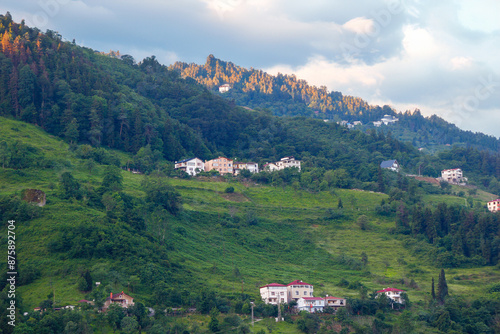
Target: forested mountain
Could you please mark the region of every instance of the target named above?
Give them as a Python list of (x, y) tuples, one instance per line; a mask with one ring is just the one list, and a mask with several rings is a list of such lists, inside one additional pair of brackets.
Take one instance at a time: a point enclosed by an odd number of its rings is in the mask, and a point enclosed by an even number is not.
[(233, 88), (222, 95), (241, 106), (268, 109), (278, 116), (292, 116), (296, 115), (338, 121), (360, 121), (365, 125), (379, 120), (385, 115), (392, 115), (399, 118), (399, 122), (389, 127), (381, 127), (381, 131), (391, 131), (394, 137), (400, 140), (412, 142), (416, 147), (424, 147), (434, 150), (436, 146), (459, 144), (463, 146), (471, 146), (498, 152), (500, 141), (493, 136), (461, 130), (437, 116), (423, 117), (419, 110), (399, 112), (386, 105), (382, 107), (370, 105), (359, 97), (346, 96), (336, 91), (329, 92), (325, 86), (317, 87), (309, 85), (305, 80), (298, 79), (295, 75), (289, 75), (279, 74), (274, 76), (257, 69), (246, 69), (229, 62), (218, 59), (211, 54), (204, 65), (191, 64), (176, 62), (170, 68), (179, 72), (182, 77), (189, 77), (204, 85), (212, 91), (218, 91), (218, 87), (224, 84), (228, 84)]
[[(385, 135), (371, 130), (366, 134), (357, 131), (351, 132), (335, 124), (304, 118), (295, 119), (274, 117), (264, 111), (249, 111), (213, 94), (190, 79), (182, 79), (176, 70), (170, 70), (157, 62), (154, 56), (145, 59), (137, 65), (131, 56), (125, 55), (120, 59), (105, 56), (62, 40), (57, 33), (48, 30), (46, 34), (13, 21), (9, 14), (1, 18), (2, 52), (0, 56), (0, 114), (33, 123), (73, 144), (89, 144), (95, 147), (104, 146), (148, 157), (148, 164), (135, 161), (137, 169), (150, 170), (162, 160), (172, 161), (192, 156), (204, 159), (222, 155), (266, 163), (290, 154), (303, 159), (306, 167), (341, 168), (346, 170), (352, 178), (365, 182), (376, 182), (375, 171), (380, 161), (396, 158), (403, 164), (408, 172), (416, 173), (418, 166), (425, 166), (427, 175), (436, 176), (442, 168), (459, 167), (487, 179), (486, 186), (498, 184), (491, 176), (497, 176), (497, 156), (469, 148), (457, 164), (454, 154), (446, 154), (437, 159), (429, 155), (422, 156), (413, 148), (399, 142), (389, 133)], [(276, 89), (276, 79), (260, 71), (246, 71), (210, 57), (202, 70), (216, 78), (226, 73), (235, 73), (211, 84), (215, 85), (226, 79), (236, 85), (236, 79), (244, 74), (252, 78), (248, 90), (258, 92), (263, 82), (268, 82), (268, 90), (287, 92), (288, 82), (295, 84), (296, 99), (311, 100), (310, 96), (317, 96), (316, 104), (337, 99), (344, 113), (367, 117), (377, 117), (390, 111), (383, 108), (376, 112), (362, 113), (367, 104), (358, 99), (345, 98), (340, 94), (328, 94), (292, 77), (280, 76), (282, 88)], [(438, 118), (426, 119), (417, 114), (402, 118), (400, 122), (417, 131), (435, 131), (435, 127), (425, 127), (429, 122), (440, 123)], [(189, 65), (193, 72), (200, 67)], [(443, 161), (448, 156), (451, 162)]]
[[(158, 63), (153, 55), (138, 63), (130, 56), (105, 55), (69, 42), (53, 31), (44, 32), (14, 22), (8, 13), (0, 18), (0, 222), (2, 247), (13, 247), (7, 236), (8, 224), (15, 224), (17, 265), (16, 328), (8, 325), (10, 303), (7, 262), (0, 263), (0, 328), (3, 333), (137, 333), (263, 332), (312, 333), (333, 331), (372, 333), (433, 332), (491, 333), (498, 328), (498, 264), (500, 256), (499, 215), (488, 212), (483, 204), (488, 195), (473, 189), (430, 185), (406, 176), (405, 172), (437, 176), (443, 168), (461, 168), (473, 184), (500, 194), (500, 157), (492, 151), (456, 146), (434, 155), (419, 152), (415, 147), (377, 129), (353, 130), (297, 112), (295, 117), (276, 117), (266, 110), (249, 110), (210, 91), (200, 83)], [(263, 320), (250, 330), (251, 301), (255, 303), (255, 315), (263, 318), (278, 317), (278, 307), (261, 303), (257, 288), (271, 282), (287, 283), (300, 278), (314, 285), (316, 294), (348, 296), (348, 307), (336, 314), (313, 317), (307, 314), (291, 317), (289, 305), (282, 310), (287, 321), (277, 325), (272, 318)], [(292, 168), (249, 175), (193, 178), (173, 170), (173, 161), (193, 156), (206, 159), (220, 156), (263, 163), (291, 155), (302, 161), (302, 172)], [(403, 289), (417, 302), (397, 306), (371, 292), (388, 285)], [(106, 313), (97, 312), (109, 295), (123, 290), (134, 297), (137, 305), (128, 309), (112, 308)], [(364, 101), (325, 93), (324, 99), (338, 102), (339, 110), (354, 108), (360, 116)], [(35, 188), (47, 194), (44, 208), (28, 204), (27, 190)], [(443, 273), (440, 277), (436, 297), (430, 281), (442, 267), (451, 273), (449, 296)], [(405, 173), (394, 173), (380, 169), (381, 160), (398, 159)], [(95, 301), (93, 306), (83, 304), (78, 311), (59, 309), (83, 299)], [(426, 120), (419, 116), (415, 129), (424, 130)], [(313, 94), (314, 89), (301, 82), (301, 91)], [(188, 308), (196, 308), (196, 314), (180, 317)], [(153, 308), (157, 313), (150, 317), (145, 306)], [(141, 173), (129, 173), (126, 168), (137, 168)], [(255, 94), (255, 102), (268, 95)], [(275, 89), (271, 80), (266, 89)]]

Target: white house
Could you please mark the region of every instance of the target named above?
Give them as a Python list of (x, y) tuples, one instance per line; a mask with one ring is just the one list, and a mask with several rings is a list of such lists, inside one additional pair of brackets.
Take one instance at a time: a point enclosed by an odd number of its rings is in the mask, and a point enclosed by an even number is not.
[(386, 160), (388, 161), (383, 161), (380, 165), (380, 167), (384, 169), (388, 169), (394, 171), (399, 172), (400, 168), (400, 166), (397, 160)]
[(385, 125), (392, 124), (399, 121), (399, 119), (394, 117), (395, 116), (389, 115), (384, 115), (384, 116), (381, 120), (381, 122), (385, 124)]
[(276, 162), (276, 166), (281, 170), (282, 169), (294, 167), (298, 168), (299, 172), (301, 169), (301, 161), (297, 160), (296, 161), (294, 157), (285, 157), (280, 160), (281, 161)]
[(287, 286), (282, 284), (272, 283), (267, 285), (260, 287), (260, 292), (262, 300), (267, 304), (274, 304), (274, 305), (278, 304), (288, 303), (288, 299)]
[(325, 306), (325, 299), (320, 297), (302, 297), (297, 300), (297, 309), (300, 311), (306, 311), (312, 313), (318, 312), (322, 312)]
[(500, 199), (496, 199), (496, 200), (489, 201), (487, 204), (488, 210), (491, 212), (495, 212), (500, 211)]
[(195, 158), (192, 158), (183, 160), (179, 161), (176, 161), (174, 167), (175, 169), (179, 169), (184, 171), (190, 175), (193, 176), (197, 175), (200, 172), (204, 171), (204, 163), (201, 159)]
[(258, 173), (259, 171), (258, 163), (252, 162), (233, 162), (233, 171), (235, 175), (237, 175), (242, 171), (240, 170), (246, 169), (250, 171), (252, 173)]
[(376, 127), (380, 127), (382, 123), (382, 121), (373, 121), (373, 125)]
[(454, 169), (450, 169), (442, 170), (441, 172), (441, 176), (442, 180), (449, 183), (458, 184), (462, 183), (467, 181), (467, 179), (463, 177), (463, 173), (461, 169), (460, 168), (456, 168)]
[(300, 280), (295, 280), (287, 285), (288, 297), (288, 301), (294, 300), (298, 301), (299, 298), (304, 297), (313, 297), (313, 285), (304, 282)]
[(224, 84), (219, 87), (219, 92), (222, 93), (228, 92), (231, 88), (232, 87), (228, 84)]
[(276, 164), (272, 163), (268, 163), (264, 165), (264, 169), (268, 171), (275, 171), (280, 169)]
[(346, 305), (346, 300), (345, 298), (341, 298), (330, 296), (327, 295), (324, 299), (325, 301), (325, 307), (329, 307), (334, 308), (334, 309), (336, 312), (338, 308), (347, 306)]
[(389, 288), (388, 286), (388, 288), (381, 290), (377, 291), (377, 296), (381, 294), (385, 294), (388, 297), (395, 302), (399, 303), (403, 303), (402, 299), (401, 298), (401, 293), (405, 292), (406, 291), (394, 288)]

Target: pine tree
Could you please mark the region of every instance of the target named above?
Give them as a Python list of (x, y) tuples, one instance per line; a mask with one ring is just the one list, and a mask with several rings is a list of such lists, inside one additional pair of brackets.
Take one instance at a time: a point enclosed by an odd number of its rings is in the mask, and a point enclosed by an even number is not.
[(436, 298), (435, 289), (435, 285), (434, 278), (432, 278), (431, 292), (432, 300), (434, 301)]
[(438, 301), (440, 304), (444, 304), (446, 296), (448, 296), (448, 288), (446, 280), (445, 275), (444, 269), (441, 269), (441, 270), (438, 281), (437, 297)]

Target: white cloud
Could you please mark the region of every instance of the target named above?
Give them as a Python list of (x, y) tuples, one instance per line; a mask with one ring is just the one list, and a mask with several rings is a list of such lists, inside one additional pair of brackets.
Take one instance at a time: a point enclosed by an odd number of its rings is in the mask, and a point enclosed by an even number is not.
[(452, 58), (450, 61), (451, 69), (453, 70), (457, 70), (470, 67), (471, 66), (473, 62), (472, 58), (468, 57), (459, 56)]
[(348, 21), (348, 22), (342, 25), (342, 27), (348, 30), (358, 34), (371, 34), (374, 29), (374, 22), (372, 19), (368, 19), (364, 17), (358, 17)]

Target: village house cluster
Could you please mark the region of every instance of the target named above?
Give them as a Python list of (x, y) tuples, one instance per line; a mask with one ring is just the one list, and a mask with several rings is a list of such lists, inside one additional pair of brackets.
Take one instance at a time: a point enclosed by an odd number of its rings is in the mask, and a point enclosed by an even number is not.
[[(376, 127), (380, 127), (382, 124), (386, 125), (393, 124), (399, 121), (399, 119), (391, 115), (385, 115), (378, 121), (373, 121), (373, 125)], [(362, 121), (355, 121), (351, 122), (343, 120), (339, 122), (336, 123), (342, 126), (346, 127), (350, 129), (353, 128), (358, 125), (362, 125)]]
[[(300, 280), (296, 280), (286, 285), (277, 283), (271, 283), (260, 287), (260, 294), (264, 303), (276, 305), (288, 303), (292, 301), (296, 302), (296, 309), (299, 311), (306, 311), (312, 313), (319, 312), (323, 312), (325, 307), (331, 307), (335, 312), (340, 308), (346, 306), (346, 298), (335, 297), (326, 295), (326, 297), (314, 297), (314, 290), (313, 285)], [(393, 288), (387, 288), (383, 290), (377, 291), (377, 295), (385, 294), (394, 302), (399, 303), (403, 303), (401, 297), (401, 293), (406, 291)]]
[[(201, 172), (208, 172), (212, 170), (218, 171), (220, 175), (230, 174), (235, 175), (239, 175), (241, 171), (245, 169), (252, 173), (259, 173), (259, 167), (258, 163), (252, 162), (238, 162), (225, 157), (219, 157), (214, 159), (206, 161), (205, 162), (198, 158), (191, 158), (175, 162), (174, 168), (185, 171), (189, 175), (194, 176)], [(293, 157), (284, 157), (279, 162), (264, 164), (264, 170), (273, 171), (291, 167), (295, 167), (301, 170), (301, 161), (297, 160)]]

